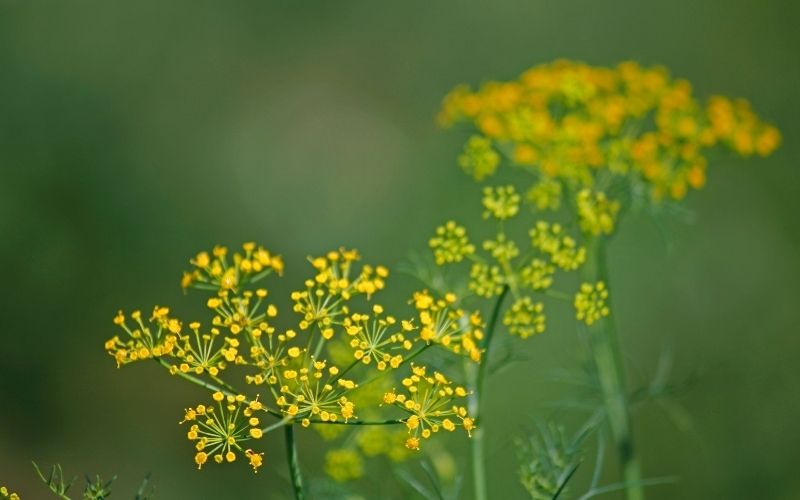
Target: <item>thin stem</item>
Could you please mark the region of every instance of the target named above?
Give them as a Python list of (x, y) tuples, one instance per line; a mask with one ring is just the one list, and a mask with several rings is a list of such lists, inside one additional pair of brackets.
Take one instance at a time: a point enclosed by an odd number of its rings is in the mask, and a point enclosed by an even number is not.
[[(239, 394), (232, 387), (225, 385), (231, 389), (223, 388), (203, 380), (188, 373), (177, 370), (174, 374), (194, 384), (214, 392), (221, 392), (226, 395), (235, 396)], [(158, 356), (157, 358), (152, 358), (169, 371), (172, 367), (168, 362)], [(279, 418), (283, 418), (283, 415), (279, 412), (265, 406), (267, 412), (272, 415)]]
[(335, 425), (343, 425), (366, 426), (391, 425), (405, 424), (406, 420), (396, 419), (388, 419), (390, 420), (374, 421), (370, 421), (352, 420), (347, 422), (338, 420), (334, 421), (310, 420), (310, 424)]
[[(612, 437), (616, 446), (625, 486), (626, 500), (644, 500), (641, 466), (635, 451), (625, 378), (624, 364), (620, 353), (619, 340), (613, 313), (610, 317), (605, 318), (589, 328), (589, 344), (593, 355), (602, 393)], [(604, 239), (595, 238), (587, 242), (588, 255), (587, 262), (583, 269), (583, 279), (592, 282), (603, 281), (608, 289), (611, 290), (605, 252)]]
[(285, 417), (283, 419), (269, 426), (262, 429), (262, 433), (266, 434), (267, 433), (286, 425), (291, 425), (293, 419)]
[(305, 498), (302, 479), (302, 474), (299, 466), (298, 457), (294, 434), (294, 425), (285, 425), (285, 441), (290, 478), (292, 483), (294, 494), (296, 500), (304, 500)]
[[(483, 341), (484, 352), (482, 361), (477, 367), (472, 363), (466, 364), (467, 374), (470, 381), (471, 391), (468, 401), (470, 415), (481, 423), (481, 402), (483, 393), (482, 389), (486, 375), (492, 338), (493, 338), (503, 301), (509, 290), (509, 286), (504, 286), (495, 303), (486, 330), (486, 335)], [(471, 441), (471, 450), (474, 496), (476, 500), (488, 500), (486, 477), (485, 434), (481, 425), (473, 433)]]
[[(503, 301), (509, 290), (509, 286), (504, 286), (496, 301), (487, 325), (486, 336), (483, 343), (484, 351), (483, 358), (478, 366), (477, 383), (475, 389), (477, 392), (479, 410), (482, 394), (482, 389), (488, 366), (491, 341), (494, 335), (496, 329), (496, 325), (499, 318), (499, 313), (502, 307)], [(481, 415), (475, 415), (477, 419)]]

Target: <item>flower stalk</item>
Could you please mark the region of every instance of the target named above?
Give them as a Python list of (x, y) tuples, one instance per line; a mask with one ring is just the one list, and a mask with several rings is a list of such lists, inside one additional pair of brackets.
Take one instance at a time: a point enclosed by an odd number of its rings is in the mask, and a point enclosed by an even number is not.
[[(613, 313), (589, 327), (589, 345), (593, 357), (611, 433), (616, 448), (625, 486), (625, 495), (627, 500), (644, 500), (641, 466), (635, 450), (626, 384), (624, 363), (620, 350), (619, 340)], [(588, 257), (583, 270), (584, 280), (591, 282), (602, 282), (609, 288), (609, 280), (605, 248), (605, 239), (598, 237), (587, 240)]]
[(285, 425), (285, 442), (289, 472), (294, 494), (295, 500), (303, 500), (306, 498), (303, 486), (302, 474), (299, 465), (298, 456), (294, 433), (294, 425)]
[(482, 423), (482, 404), (483, 386), (487, 371), (491, 343), (504, 299), (510, 289), (506, 285), (496, 299), (487, 327), (483, 345), (484, 350), (482, 362), (478, 365), (467, 363), (466, 368), (471, 392), (468, 402), (469, 413), (478, 421), (478, 426), (473, 432), (471, 440), (471, 453), (474, 496), (476, 500), (488, 500), (486, 476), (485, 435)]

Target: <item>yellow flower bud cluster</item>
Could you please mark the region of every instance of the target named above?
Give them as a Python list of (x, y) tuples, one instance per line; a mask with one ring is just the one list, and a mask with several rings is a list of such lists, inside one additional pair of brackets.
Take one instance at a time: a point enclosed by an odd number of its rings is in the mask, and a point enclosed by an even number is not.
[(493, 187), (484, 187), (482, 203), (485, 210), (483, 214), (484, 218), (492, 217), (499, 220), (506, 220), (511, 218), (518, 213), (521, 198), (512, 185)]
[(440, 265), (447, 263), (456, 263), (461, 261), (466, 257), (474, 253), (475, 248), (469, 241), (464, 227), (458, 225), (453, 221), (448, 221), (445, 225), (441, 226), (436, 229), (436, 235), (430, 239), (429, 244), (433, 251), (436, 263)]
[(497, 168), (500, 162), (500, 156), (493, 148), (491, 140), (480, 136), (471, 136), (467, 142), (462, 153), (458, 158), (458, 162), (462, 169), (479, 181), (493, 174)]
[(609, 293), (604, 282), (601, 281), (594, 284), (588, 283), (583, 283), (580, 288), (579, 292), (575, 295), (574, 304), (576, 312), (576, 318), (590, 326), (597, 321), (610, 315), (610, 309), (607, 304)]
[(529, 233), (532, 246), (544, 254), (549, 256), (552, 263), (564, 270), (575, 270), (585, 262), (586, 258), (586, 250), (583, 246), (579, 246), (577, 242), (573, 237), (569, 236), (560, 224), (543, 221), (538, 221)]
[(578, 194), (576, 198), (577, 210), (578, 218), (581, 229), (585, 232), (592, 235), (611, 234), (614, 230), (615, 218), (620, 208), (620, 204), (616, 201), (608, 200), (603, 192), (593, 192), (589, 189), (583, 189)]
[(503, 322), (511, 334), (519, 337), (525, 339), (533, 335), (545, 332), (545, 320), (544, 307), (541, 302), (533, 302), (531, 298), (527, 296), (523, 296), (515, 301), (509, 309), (504, 313)]

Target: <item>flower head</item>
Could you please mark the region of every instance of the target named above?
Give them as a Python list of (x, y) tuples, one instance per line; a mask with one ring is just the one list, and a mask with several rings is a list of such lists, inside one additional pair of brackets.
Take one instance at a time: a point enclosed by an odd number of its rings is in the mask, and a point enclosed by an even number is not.
[(420, 326), (418, 331), (419, 339), (428, 344), (437, 344), (457, 354), (462, 354), (477, 362), (481, 360), (481, 351), (479, 344), (483, 337), (483, 323), (479, 312), (469, 313), (454, 305), (457, 300), (456, 294), (447, 293), (444, 298), (434, 298), (429, 291), (425, 290), (420, 292), (415, 292), (412, 300), (418, 312)]
[(619, 202), (608, 200), (603, 192), (593, 192), (588, 189), (582, 189), (577, 196), (577, 209), (579, 222), (582, 230), (591, 235), (610, 234), (614, 231), (615, 218), (620, 208)]
[(122, 310), (118, 312), (113, 321), (118, 326), (125, 332), (125, 337), (114, 336), (105, 343), (105, 349), (116, 361), (118, 367), (122, 365), (137, 361), (165, 356), (172, 354), (178, 343), (182, 325), (178, 320), (169, 317), (169, 308), (156, 306), (152, 316), (148, 322), (143, 321), (141, 311), (133, 311), (130, 315), (131, 325)]
[(450, 432), (461, 426), (469, 435), (475, 428), (475, 422), (468, 414), (466, 408), (458, 405), (455, 401), (467, 397), (467, 391), (462, 387), (453, 385), (445, 376), (438, 372), (429, 375), (425, 366), (412, 366), (411, 374), (401, 381), (405, 392), (398, 393), (394, 391), (384, 394), (384, 404), (396, 406), (409, 415), (404, 422), (409, 434), (405, 444), (409, 450), (419, 450), (422, 440), (430, 438), (433, 434), (443, 430)]
[(215, 246), (211, 253), (204, 251), (199, 253), (190, 262), (194, 268), (184, 273), (182, 283), (183, 288), (193, 287), (198, 289), (215, 290), (235, 290), (242, 286), (258, 281), (273, 272), (282, 275), (284, 267), (283, 259), (278, 255), (272, 254), (263, 247), (258, 247), (253, 243), (245, 243), (242, 247), (242, 253), (235, 252), (230, 259), (227, 247)]
[(300, 421), (305, 426), (311, 425), (312, 420), (324, 422), (348, 421), (355, 418), (355, 405), (345, 394), (349, 391), (355, 389), (358, 385), (352, 380), (346, 379), (340, 374), (341, 370), (337, 367), (332, 365), (328, 366), (327, 361), (316, 361), (312, 358), (305, 364), (296, 369), (291, 366), (279, 374), (278, 381), (280, 394), (276, 401), (282, 412), (288, 417)]
[(544, 333), (545, 329), (545, 317), (543, 304), (539, 302), (533, 302), (530, 297), (525, 296), (516, 300), (506, 312), (503, 319), (503, 323), (507, 326), (509, 331), (512, 335), (516, 335), (524, 339), (536, 334)]
[(492, 217), (499, 220), (504, 220), (509, 219), (516, 215), (519, 211), (520, 197), (516, 192), (512, 185), (496, 187), (485, 187), (483, 191), (483, 196), (482, 203), (485, 210), (483, 214), (484, 218)]
[(212, 394), (212, 398), (217, 405), (198, 405), (185, 411), (184, 419), (180, 423), (190, 425), (186, 437), (195, 444), (195, 462), (200, 470), (210, 459), (217, 463), (234, 462), (239, 454), (245, 455), (255, 470), (261, 465), (260, 454), (256, 454), (249, 449), (245, 450), (240, 444), (253, 439), (261, 439), (263, 432), (259, 426), (260, 421), (257, 415), (262, 406), (256, 401), (247, 402), (245, 396), (225, 394), (219, 391)]
[(532, 246), (544, 254), (549, 255), (552, 262), (563, 270), (575, 270), (586, 260), (586, 249), (578, 245), (575, 239), (565, 233), (561, 225), (557, 224), (551, 224), (545, 221), (538, 221), (535, 226), (530, 232), (531, 242)]
[(412, 342), (406, 338), (406, 334), (414, 329), (413, 325), (408, 321), (399, 322), (392, 316), (383, 315), (383, 306), (375, 304), (372, 309), (373, 315), (355, 313), (344, 319), (343, 325), (346, 333), (350, 338), (349, 344), (352, 349), (355, 359), (366, 365), (374, 364), (381, 372), (388, 367), (396, 368), (404, 361), (402, 351), (410, 349)]
[(606, 302), (608, 298), (609, 294), (604, 282), (601, 281), (594, 284), (588, 283), (583, 283), (575, 297), (574, 301), (574, 305), (576, 312), (576, 318), (590, 326), (594, 323), (602, 318), (609, 316), (610, 310)]
[(430, 239), (429, 244), (434, 253), (435, 260), (438, 265), (460, 262), (465, 257), (474, 253), (475, 248), (469, 241), (464, 227), (458, 225), (453, 221), (448, 221), (445, 225), (441, 226), (436, 229), (436, 236)]
[(458, 159), (458, 163), (464, 171), (479, 181), (493, 174), (497, 168), (500, 162), (499, 154), (493, 149), (491, 140), (480, 136), (472, 136), (467, 142), (462, 153)]

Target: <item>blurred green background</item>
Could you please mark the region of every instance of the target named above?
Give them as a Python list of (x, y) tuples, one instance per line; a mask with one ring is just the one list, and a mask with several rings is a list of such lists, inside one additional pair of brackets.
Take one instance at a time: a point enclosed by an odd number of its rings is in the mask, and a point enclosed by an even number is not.
[[(147, 364), (117, 371), (101, 343), (115, 332), (110, 320), (117, 309), (169, 304), (177, 311), (195, 311), (195, 300), (183, 297), (177, 282), (189, 256), (218, 242), (233, 246), (253, 238), (287, 257), (288, 274), (275, 290), (290, 291), (306, 276), (305, 257), (341, 245), (356, 246), (370, 260), (394, 265), (425, 243), (434, 226), (449, 217), (478, 218), (478, 189), (454, 164), (466, 133), (438, 131), (433, 118), (443, 95), (457, 83), (512, 78), (529, 66), (565, 56), (605, 65), (628, 59), (664, 64), (694, 83), (697, 94), (723, 93), (748, 97), (762, 116), (781, 127), (785, 145), (767, 161), (727, 160), (712, 167), (708, 188), (688, 199), (697, 216), (694, 225), (675, 225), (670, 250), (647, 220), (630, 219), (611, 248), (615, 298), (634, 385), (647, 383), (660, 352), (670, 347), (675, 354), (675, 377), (694, 381), (679, 397), (691, 416), (691, 431), (679, 430), (656, 404), (644, 406), (636, 415), (636, 433), (647, 476), (677, 475), (680, 483), (650, 489), (649, 498), (800, 499), (800, 431), (798, 304), (800, 300), (800, 145), (800, 64), (797, 2), (770, 0), (677, 0), (669, 2), (604, 1), (378, 2), (43, 1), (0, 0), (0, 257), (3, 277), (0, 366), (0, 479), (31, 498), (45, 498), (28, 461), (63, 462), (69, 472), (118, 473), (121, 499), (152, 471), (159, 498), (279, 498), (288, 491), (280, 435), (267, 440), (266, 466), (255, 478), (243, 464), (195, 471), (184, 431), (176, 425), (183, 409), (203, 394)], [(489, 396), (492, 498), (522, 498), (510, 439), (569, 387), (553, 384), (548, 372), (559, 366), (577, 368), (575, 332), (554, 320), (548, 334), (520, 345), (533, 359), (492, 380)], [(308, 474), (319, 474), (319, 439), (303, 439), (300, 452)], [(395, 274), (399, 301), (414, 283)], [(370, 477), (364, 487), (381, 485), (382, 477)]]

